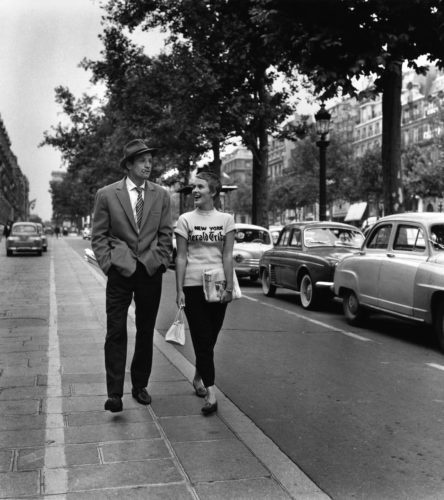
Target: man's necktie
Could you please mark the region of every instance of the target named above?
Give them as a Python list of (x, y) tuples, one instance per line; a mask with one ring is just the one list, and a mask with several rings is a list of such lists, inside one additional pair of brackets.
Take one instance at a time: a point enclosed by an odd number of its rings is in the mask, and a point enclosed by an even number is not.
[(141, 187), (136, 187), (138, 188), (134, 188), (137, 190), (138, 196), (136, 204), (136, 217), (138, 228), (140, 229), (142, 218), (142, 217), (144, 202), (142, 195), (143, 188)]

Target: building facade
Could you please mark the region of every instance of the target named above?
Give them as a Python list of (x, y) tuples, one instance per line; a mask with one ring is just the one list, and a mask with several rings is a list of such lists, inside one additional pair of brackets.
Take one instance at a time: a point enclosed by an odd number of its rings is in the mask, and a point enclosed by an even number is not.
[(18, 166), (17, 159), (11, 149), (11, 143), (6, 128), (0, 115), (0, 224), (5, 224), (8, 220), (12, 221), (27, 220), (29, 217), (29, 181)]

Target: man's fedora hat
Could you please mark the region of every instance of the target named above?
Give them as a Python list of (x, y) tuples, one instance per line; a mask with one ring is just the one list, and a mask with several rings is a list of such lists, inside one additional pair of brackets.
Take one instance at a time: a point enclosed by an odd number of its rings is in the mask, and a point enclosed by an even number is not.
[(134, 139), (126, 144), (123, 149), (123, 157), (120, 161), (120, 165), (123, 169), (126, 165), (127, 160), (134, 158), (136, 156), (149, 152), (152, 154), (158, 149), (156, 148), (151, 148), (146, 145), (141, 139)]

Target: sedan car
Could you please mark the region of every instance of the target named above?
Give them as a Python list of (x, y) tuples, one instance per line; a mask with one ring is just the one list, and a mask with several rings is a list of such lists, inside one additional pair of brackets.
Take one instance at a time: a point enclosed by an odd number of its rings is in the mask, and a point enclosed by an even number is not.
[(43, 248), (41, 235), (36, 223), (30, 222), (15, 222), (11, 228), (11, 232), (6, 241), (6, 252), (8, 257), (13, 255), (15, 253), (37, 253), (40, 257), (42, 254)]
[(343, 299), (343, 308), (347, 321), (351, 324), (358, 324), (369, 311), (373, 310), (433, 325), (441, 347), (444, 351), (444, 213), (407, 213), (388, 216), (378, 220), (371, 229), (360, 252), (343, 261), (337, 267), (334, 280), (334, 292)]
[(332, 295), (333, 279), (336, 265), (345, 257), (358, 251), (363, 243), (364, 238), (360, 230), (351, 225), (333, 222), (306, 221), (291, 223), (284, 227), (274, 248), (264, 253), (260, 261), (260, 271), (263, 293), (267, 296), (273, 296), (279, 286), (299, 292), (302, 307), (306, 309), (318, 307), (325, 295)]
[(241, 223), (235, 223), (235, 239), (233, 251), (234, 267), (238, 278), (248, 277), (253, 281), (257, 280), (259, 276), (259, 261), (265, 251), (273, 248), (272, 237), (268, 229), (264, 227), (256, 225)]

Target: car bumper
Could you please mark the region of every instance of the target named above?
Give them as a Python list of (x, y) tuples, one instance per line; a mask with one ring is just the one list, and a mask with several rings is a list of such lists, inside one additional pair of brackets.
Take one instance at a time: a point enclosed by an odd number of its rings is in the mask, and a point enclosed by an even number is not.
[(9, 246), (8, 245), (7, 250), (15, 252), (30, 252), (41, 251), (43, 247), (39, 246), (20, 246), (14, 245), (16, 246)]
[(259, 266), (258, 264), (256, 265), (235, 265), (234, 267), (237, 275), (241, 277), (245, 276), (250, 277), (252, 276), (257, 277), (259, 276)]

